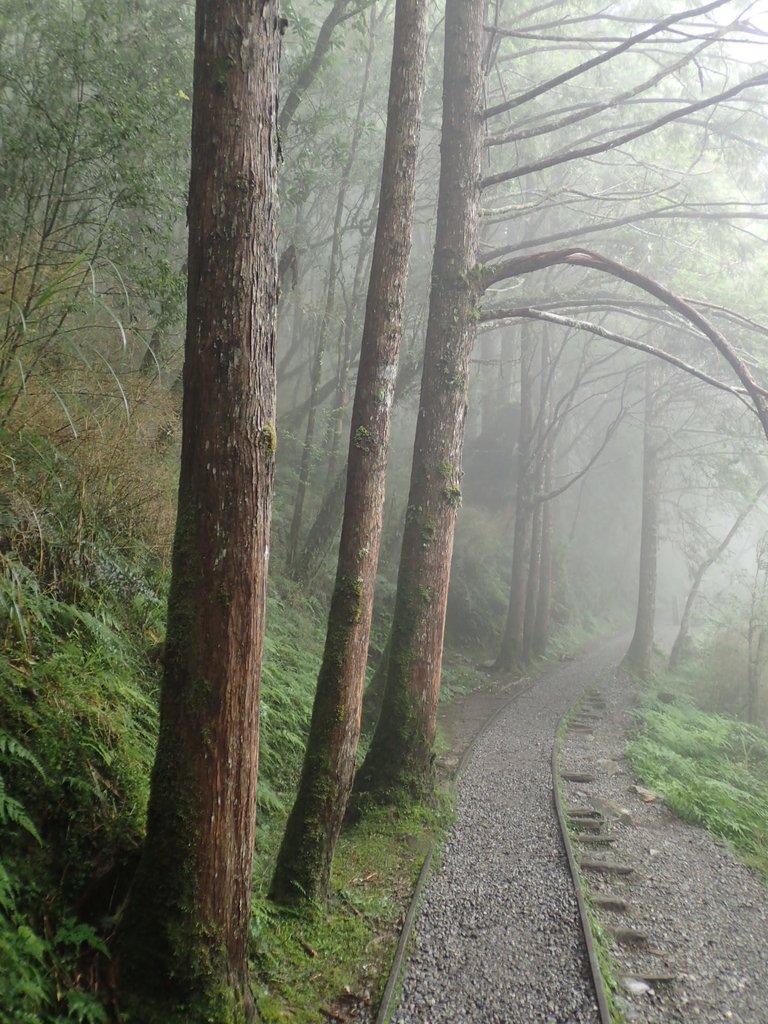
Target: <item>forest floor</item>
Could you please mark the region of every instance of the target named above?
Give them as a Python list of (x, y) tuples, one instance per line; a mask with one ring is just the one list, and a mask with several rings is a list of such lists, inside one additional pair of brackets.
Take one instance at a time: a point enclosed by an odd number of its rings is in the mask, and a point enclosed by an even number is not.
[[(457, 815), (423, 899), (405, 975), (402, 1000), (393, 1018), (396, 1024), (474, 1022), (572, 1024), (597, 1020), (573, 893), (552, 806), (550, 756), (557, 722), (584, 690), (597, 685), (608, 702), (605, 723), (590, 734), (567, 741), (565, 754), (579, 767), (595, 770), (595, 786), (580, 786), (570, 793), (571, 802), (602, 801), (613, 839), (635, 869), (631, 880), (617, 883), (630, 906), (625, 916), (602, 924), (618, 984), (616, 1020), (768, 1024), (768, 967), (761, 953), (768, 941), (768, 889), (712, 835), (673, 816), (658, 797), (645, 802), (636, 790), (637, 779), (623, 752), (633, 721), (631, 710), (639, 694), (614, 670), (625, 645), (616, 641), (603, 643), (573, 661), (548, 669), (533, 679), (488, 678), (489, 686), (471, 691), (441, 708), (441, 725), (445, 743), (438, 765), (448, 777), (471, 747), (458, 787)], [(641, 932), (639, 953), (629, 933)], [(590, 882), (595, 891), (614, 886)]]

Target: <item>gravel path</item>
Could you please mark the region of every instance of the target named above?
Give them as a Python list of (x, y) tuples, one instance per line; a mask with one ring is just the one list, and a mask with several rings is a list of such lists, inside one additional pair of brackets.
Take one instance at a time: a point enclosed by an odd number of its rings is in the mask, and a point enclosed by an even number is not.
[(635, 873), (625, 879), (588, 874), (590, 890), (623, 897), (627, 903), (627, 913), (601, 913), (605, 928), (632, 929), (648, 937), (640, 944), (615, 941), (612, 949), (620, 970), (629, 975), (671, 975), (676, 979), (667, 984), (627, 979), (621, 1000), (627, 1021), (659, 1024), (768, 1024), (768, 889), (721, 844), (708, 833), (673, 816), (659, 799), (646, 803), (633, 787), (637, 781), (623, 755), (626, 730), (631, 727), (630, 709), (636, 696), (628, 682), (602, 689), (608, 701), (607, 716), (595, 725), (593, 737), (569, 734), (563, 749), (562, 767), (594, 771), (596, 780), (588, 785), (570, 784), (565, 787), (568, 804), (596, 806), (606, 814), (609, 834), (616, 840), (608, 855), (598, 855), (634, 866)]
[(414, 946), (405, 974), (402, 998), (394, 1019), (397, 1024), (593, 1024), (598, 1016), (573, 889), (553, 810), (551, 784), (551, 751), (557, 722), (585, 688), (606, 683), (624, 646), (612, 643), (549, 674), (502, 715), (478, 743), (459, 784), (457, 819), (441, 854), (441, 868), (427, 887), (416, 927)]

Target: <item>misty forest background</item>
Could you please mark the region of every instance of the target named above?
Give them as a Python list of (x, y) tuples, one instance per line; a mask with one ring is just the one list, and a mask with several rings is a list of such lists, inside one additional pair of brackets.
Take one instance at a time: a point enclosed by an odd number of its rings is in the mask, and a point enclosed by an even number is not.
[[(627, 633), (628, 668), (665, 688), (667, 709), (633, 754), (647, 777), (663, 791), (679, 757), (745, 757), (760, 776), (749, 796), (763, 824), (727, 817), (745, 801), (749, 783), (733, 774), (716, 808), (675, 782), (678, 808), (757, 856), (765, 844), (768, 626), (768, 451), (760, 411), (767, 394), (768, 16), (758, 2), (713, 2), (621, 50), (625, 41), (670, 16), (669, 5), (644, 0), (600, 6), (581, 0), (520, 5), (488, 3), (479, 259), (488, 269), (471, 360), (462, 479), (449, 490), (458, 514), (448, 599), (441, 700), (450, 700), (489, 679), (477, 666), (520, 675), (601, 635)], [(102, 1021), (113, 1015), (110, 947), (142, 841), (157, 726), (180, 445), (194, 9), (170, 0), (40, 0), (33, 7), (1, 0), (0, 16), (0, 1021)], [(394, 0), (286, 1), (280, 80), (280, 294), (277, 355), (277, 451), (262, 692), (254, 904), (249, 952), (259, 1012), (264, 1020), (323, 1020), (317, 1007), (348, 995), (375, 1000), (392, 932), (427, 833), (439, 829), (445, 807), (433, 799), (403, 807), (400, 816), (374, 809), (342, 841), (325, 910), (278, 907), (267, 896), (277, 851), (299, 778), (326, 629), (344, 499), (349, 427), (377, 216), (392, 45)], [(363, 750), (375, 717), (392, 617), (418, 407), (435, 229), (442, 118), (443, 4), (429, 7), (425, 93), (412, 245), (363, 716)], [(691, 304), (728, 342), (754, 385), (753, 393), (693, 323), (626, 277), (596, 273), (584, 249), (641, 275)], [(564, 252), (536, 272), (493, 274), (512, 259)]]

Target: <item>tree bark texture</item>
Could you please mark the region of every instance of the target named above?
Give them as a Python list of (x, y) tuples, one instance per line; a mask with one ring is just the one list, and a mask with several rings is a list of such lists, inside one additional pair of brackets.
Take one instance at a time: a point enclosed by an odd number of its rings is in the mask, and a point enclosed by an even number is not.
[(357, 382), (352, 415), (345, 504), (336, 577), (304, 764), (297, 796), (280, 850), (271, 889), (273, 898), (286, 902), (327, 895), (333, 854), (352, 786), (360, 728), (362, 700), (384, 505), (385, 475), (411, 242), (426, 51), (427, 0), (397, 0), (392, 65), (380, 203)]
[(659, 461), (659, 442), (656, 429), (657, 408), (655, 394), (656, 378), (651, 361), (646, 365), (645, 388), (645, 413), (643, 441), (642, 515), (641, 524), (638, 599), (634, 634), (623, 662), (634, 674), (645, 679), (650, 675), (654, 637), (654, 625), (656, 601), (659, 502), (660, 498)]
[(259, 737), (258, 709), (275, 442), (274, 353), (277, 294), (277, 91), (281, 22), (277, 0), (197, 0), (189, 226), (189, 270), (181, 467), (157, 753), (152, 775), (145, 848), (126, 911), (119, 944), (122, 989), (133, 1008), (130, 1019), (194, 1024), (245, 1021), (253, 1014), (247, 968)]
[(484, 0), (447, 0), (445, 23), (444, 105), (436, 236), (424, 363), (409, 495), (394, 611), (387, 688), (371, 747), (358, 779), (358, 786), (387, 801), (395, 793), (421, 794), (432, 788), (431, 767), (436, 723), (447, 594), (456, 515), (461, 499), (461, 455), (465, 420), (469, 361), (475, 338), (475, 314), (478, 297), (475, 269), (482, 128), (481, 115)]

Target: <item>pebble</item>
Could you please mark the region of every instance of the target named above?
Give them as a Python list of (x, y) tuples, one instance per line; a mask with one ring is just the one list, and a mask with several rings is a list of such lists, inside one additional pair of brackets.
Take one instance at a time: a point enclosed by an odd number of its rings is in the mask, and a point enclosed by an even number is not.
[(555, 670), (515, 702), (480, 739), (459, 784), (457, 818), (440, 856), (441, 868), (427, 887), (417, 921), (412, 954), (406, 968), (401, 999), (393, 1020), (398, 1024), (569, 1024), (597, 1024), (599, 1017), (572, 883), (552, 804), (551, 753), (557, 722), (584, 690), (609, 673), (624, 649), (614, 643), (604, 645), (588, 656)]

